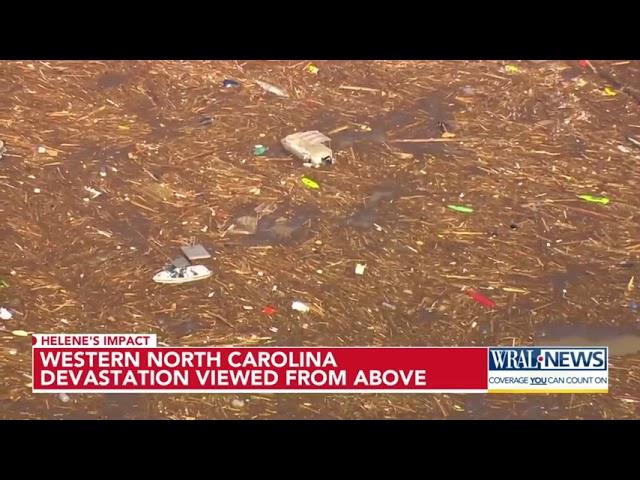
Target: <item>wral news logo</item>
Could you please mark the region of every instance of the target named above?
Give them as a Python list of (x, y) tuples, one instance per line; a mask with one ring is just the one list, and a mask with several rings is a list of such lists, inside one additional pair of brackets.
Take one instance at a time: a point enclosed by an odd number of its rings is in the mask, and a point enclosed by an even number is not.
[(488, 378), (489, 392), (498, 393), (608, 393), (608, 347), (521, 347), (507, 348), (493, 347), (488, 349), (488, 361), (489, 367)]
[(489, 371), (496, 371), (607, 371), (608, 347), (582, 347), (578, 348), (564, 347), (539, 347), (533, 348), (518, 347), (514, 348), (489, 348)]

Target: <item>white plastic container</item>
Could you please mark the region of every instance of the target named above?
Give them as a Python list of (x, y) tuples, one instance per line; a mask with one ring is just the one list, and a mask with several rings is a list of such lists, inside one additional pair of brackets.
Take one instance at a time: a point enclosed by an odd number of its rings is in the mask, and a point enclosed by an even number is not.
[(306, 303), (299, 301), (293, 301), (292, 304), (291, 308), (302, 313), (306, 313), (310, 311), (310, 307)]
[(308, 131), (291, 134), (281, 140), (283, 147), (288, 151), (304, 161), (304, 166), (317, 168), (335, 163), (335, 159), (331, 148), (324, 144), (332, 140), (318, 131)]

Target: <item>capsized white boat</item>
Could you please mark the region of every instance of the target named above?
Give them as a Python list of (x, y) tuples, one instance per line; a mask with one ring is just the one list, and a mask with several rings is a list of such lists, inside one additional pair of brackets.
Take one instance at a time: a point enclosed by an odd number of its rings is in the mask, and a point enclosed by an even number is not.
[(212, 275), (212, 271), (203, 265), (192, 265), (181, 268), (176, 268), (168, 270), (164, 270), (158, 273), (153, 277), (153, 281), (157, 283), (172, 284), (178, 284), (192, 282), (208, 278)]

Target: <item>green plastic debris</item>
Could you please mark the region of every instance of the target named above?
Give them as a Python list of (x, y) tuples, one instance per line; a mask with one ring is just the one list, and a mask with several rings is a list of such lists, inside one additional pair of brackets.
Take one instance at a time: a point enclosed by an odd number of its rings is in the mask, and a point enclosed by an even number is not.
[(9, 285), (4, 279), (0, 278), (0, 288), (8, 288), (9, 286)]
[(473, 208), (461, 205), (447, 205), (447, 209), (448, 208), (454, 211), (464, 213), (471, 213), (474, 211)]
[(253, 152), (255, 156), (263, 156), (268, 151), (268, 147), (264, 146), (265, 145), (257, 144), (259, 145), (255, 145), (254, 148)]
[(301, 178), (302, 183), (308, 188), (313, 189), (319, 189), (320, 185), (315, 181), (305, 176)]
[(602, 204), (605, 205), (609, 203), (610, 202), (609, 198), (605, 197), (595, 196), (587, 194), (583, 194), (585, 195), (579, 195), (578, 198), (589, 202)]

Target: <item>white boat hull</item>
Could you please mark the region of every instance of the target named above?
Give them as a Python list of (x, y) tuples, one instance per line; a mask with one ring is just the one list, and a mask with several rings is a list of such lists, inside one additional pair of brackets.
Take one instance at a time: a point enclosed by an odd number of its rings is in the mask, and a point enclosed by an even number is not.
[(178, 284), (189, 283), (209, 278), (213, 272), (203, 265), (195, 265), (193, 266), (185, 267), (185, 275), (180, 277), (171, 277), (170, 272), (165, 270), (158, 273), (153, 277), (153, 282), (164, 284)]

